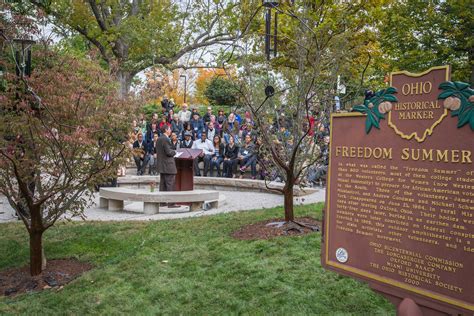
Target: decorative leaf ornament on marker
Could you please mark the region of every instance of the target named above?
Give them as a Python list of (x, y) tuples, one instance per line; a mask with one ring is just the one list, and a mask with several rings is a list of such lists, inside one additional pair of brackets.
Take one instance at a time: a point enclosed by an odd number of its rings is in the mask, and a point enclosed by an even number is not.
[(373, 126), (380, 130), (380, 119), (385, 119), (385, 114), (389, 112), (392, 108), (392, 102), (398, 102), (398, 99), (394, 95), (398, 91), (393, 87), (388, 87), (390, 88), (380, 90), (375, 93), (375, 95), (365, 100), (363, 105), (354, 106), (352, 111), (363, 113), (367, 115), (365, 127), (365, 130), (367, 134), (370, 132)]
[(474, 90), (469, 87), (469, 84), (462, 82), (454, 82), (448, 81), (440, 84), (439, 88), (444, 91), (439, 94), (438, 99), (444, 99), (444, 107), (451, 110), (451, 117), (458, 116), (458, 122), (457, 127), (460, 128), (466, 124), (470, 123), (469, 124), (472, 130), (474, 130)]

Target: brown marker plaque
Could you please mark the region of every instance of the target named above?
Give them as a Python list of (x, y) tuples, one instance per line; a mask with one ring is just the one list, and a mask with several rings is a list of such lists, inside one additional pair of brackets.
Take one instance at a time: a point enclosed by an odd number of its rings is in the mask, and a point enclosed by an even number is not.
[[(457, 129), (457, 118), (444, 114), (443, 101), (439, 99), (441, 116), (433, 117), (432, 123), (418, 118), (397, 123), (409, 135), (416, 131), (421, 138), (404, 136), (392, 129), (387, 120), (381, 120), (380, 130), (374, 129), (367, 135), (364, 129), (366, 116), (358, 113), (334, 114), (331, 119), (330, 159), (323, 239), (323, 250), (322, 263), (326, 268), (368, 281), (372, 288), (383, 293), (397, 305), (403, 298), (411, 298), (420, 306), (425, 314), (460, 313), (472, 316), (474, 311), (474, 133), (468, 125)], [(436, 82), (430, 94), (424, 94), (427, 100), (440, 93)], [(400, 88), (394, 84), (399, 91), (397, 95), (400, 102), (410, 102), (400, 96)], [(425, 130), (430, 130), (422, 140)], [(399, 113), (392, 109), (392, 115)]]

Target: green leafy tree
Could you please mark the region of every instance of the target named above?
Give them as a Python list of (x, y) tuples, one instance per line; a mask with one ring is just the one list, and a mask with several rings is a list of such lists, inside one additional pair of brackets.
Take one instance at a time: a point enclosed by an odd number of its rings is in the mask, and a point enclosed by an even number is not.
[(432, 0), (428, 1), (420, 0), (409, 0), (407, 1), (394, 1), (391, 5), (386, 7), (385, 14), (378, 25), (380, 45), (385, 61), (388, 65), (389, 70), (408, 70), (414, 72), (420, 72), (434, 66), (449, 64), (453, 66), (453, 79), (466, 82), (474, 82), (474, 38), (471, 33), (474, 28), (474, 13), (471, 2), (463, 0), (450, 1)]
[[(234, 1), (218, 0), (214, 1), (196, 0), (192, 1), (150, 0), (135, 0), (131, 1), (115, 0), (108, 1), (82, 0), (73, 1), (65, 0), (54, 0), (50, 1), (36, 0), (25, 1), (26, 5), (30, 3), (45, 12), (55, 25), (81, 35), (92, 45), (98, 49), (101, 57), (109, 66), (111, 70), (120, 82), (120, 95), (124, 96), (128, 93), (133, 78), (137, 73), (150, 67), (159, 65), (171, 68), (189, 68), (204, 61), (201, 57), (206, 48), (214, 45), (227, 44), (237, 38), (238, 20), (234, 11), (239, 7)], [(187, 58), (193, 62), (188, 62), (183, 58)]]
[(210, 104), (215, 105), (224, 105), (234, 107), (238, 106), (238, 91), (234, 83), (230, 80), (224, 77), (217, 76), (212, 78), (207, 87), (204, 93), (208, 100)]

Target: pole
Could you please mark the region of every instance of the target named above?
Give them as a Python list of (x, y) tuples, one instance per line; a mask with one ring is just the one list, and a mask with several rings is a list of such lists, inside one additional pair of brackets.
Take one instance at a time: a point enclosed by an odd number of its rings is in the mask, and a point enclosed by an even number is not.
[(187, 87), (187, 76), (185, 75), (181, 75), (179, 76), (184, 78), (184, 103), (186, 103)]
[(187, 78), (188, 77), (184, 76), (184, 82), (185, 80), (184, 89), (184, 103), (186, 103), (187, 89)]

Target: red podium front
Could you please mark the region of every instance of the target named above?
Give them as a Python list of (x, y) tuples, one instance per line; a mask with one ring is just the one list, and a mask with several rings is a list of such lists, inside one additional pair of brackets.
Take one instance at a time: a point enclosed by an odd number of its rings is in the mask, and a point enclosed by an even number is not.
[(179, 157), (175, 158), (177, 172), (175, 186), (175, 191), (189, 191), (193, 190), (194, 185), (193, 181), (194, 173), (194, 159), (201, 154), (202, 150), (198, 149), (191, 149), (183, 148), (176, 151), (182, 153)]

